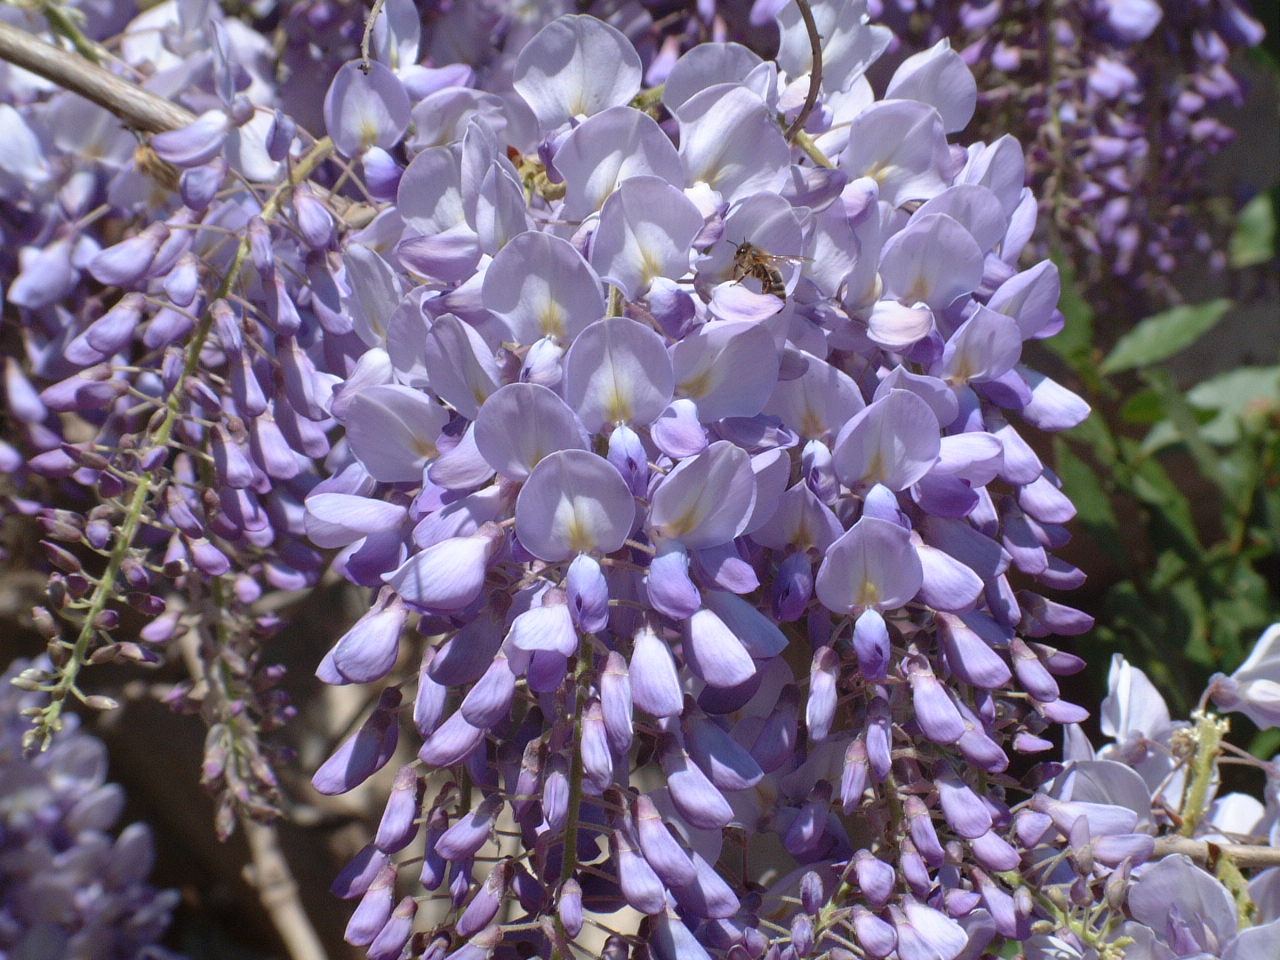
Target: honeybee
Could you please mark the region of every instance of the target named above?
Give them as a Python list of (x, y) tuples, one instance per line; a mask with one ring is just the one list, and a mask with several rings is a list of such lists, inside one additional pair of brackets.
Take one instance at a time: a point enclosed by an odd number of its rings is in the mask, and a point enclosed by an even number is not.
[(785, 279), (778, 264), (807, 262), (809, 258), (797, 256), (773, 254), (747, 241), (743, 241), (736, 246), (733, 263), (733, 278), (736, 283), (749, 276), (759, 281), (762, 293), (774, 295), (785, 301)]

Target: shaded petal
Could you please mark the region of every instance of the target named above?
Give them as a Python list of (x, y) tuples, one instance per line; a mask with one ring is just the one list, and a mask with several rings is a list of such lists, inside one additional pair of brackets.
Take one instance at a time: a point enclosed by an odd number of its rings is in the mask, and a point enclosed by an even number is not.
[(534, 231), (528, 231), (513, 238), (496, 256), (485, 273), (482, 289), (483, 305), (502, 320), (512, 340), (520, 344), (531, 344), (543, 337), (576, 338), (587, 325), (605, 315), (605, 302), (597, 275), (572, 245), (560, 238)]
[(730, 541), (740, 533), (751, 513), (755, 497), (755, 480), (747, 452), (727, 441), (717, 441), (700, 454), (683, 461), (667, 475), (652, 497), (648, 522), (650, 528), (657, 537), (680, 541), (689, 549), (714, 546)]
[(674, 374), (669, 356), (661, 338), (650, 329), (625, 317), (608, 317), (592, 323), (581, 332), (565, 355), (564, 366), (565, 399), (581, 418), (586, 428), (593, 433), (603, 433), (606, 426), (621, 423), (643, 426), (653, 422), (670, 402), (674, 389)]
[(581, 425), (573, 412), (558, 395), (546, 387), (531, 383), (512, 383), (500, 388), (485, 401), (475, 420), (475, 445), (491, 468), (510, 479), (522, 482), (540, 461), (550, 453), (566, 449), (585, 450), (586, 444)]
[(627, 104), (640, 89), (642, 70), (640, 59), (632, 45), (621, 32), (599, 19), (583, 15), (561, 16), (541, 29), (521, 50), (515, 64), (512, 85), (533, 111), (544, 133), (553, 130), (574, 117), (591, 116), (608, 108)]
[(519, 494), (516, 505), (516, 531), (522, 545), (540, 559), (551, 561), (565, 560), (576, 554), (586, 552), (610, 553), (620, 548), (630, 533), (635, 515), (635, 501), (620, 474), (607, 460), (584, 450), (561, 450), (546, 456), (534, 467)]
[(848, 613), (871, 606), (881, 610), (890, 610), (904, 605), (918, 592), (923, 582), (923, 569), (908, 532), (896, 524), (872, 517), (863, 517), (834, 543), (828, 551), (818, 571), (815, 587), (819, 599), (830, 611)]

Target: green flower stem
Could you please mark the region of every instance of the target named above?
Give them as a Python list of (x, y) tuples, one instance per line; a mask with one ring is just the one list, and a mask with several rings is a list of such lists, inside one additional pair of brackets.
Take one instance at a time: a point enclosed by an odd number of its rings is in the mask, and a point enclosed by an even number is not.
[(1195, 744), (1195, 752), (1191, 762), (1191, 781), (1186, 790), (1180, 814), (1182, 821), (1178, 831), (1182, 836), (1191, 837), (1206, 813), (1209, 790), (1212, 785), (1223, 736), (1229, 727), (1228, 721), (1214, 714), (1196, 710), (1192, 715), (1195, 726), (1192, 734)]
[[(577, 838), (583, 791), (584, 770), (580, 746), (582, 734), (582, 684), (591, 667), (592, 655), (589, 647), (584, 643), (580, 645), (580, 652), (574, 675), (571, 701), (568, 705), (573, 717), (573, 735), (571, 741), (573, 751), (569, 781), (569, 794), (561, 874), (561, 886), (576, 873), (578, 866)], [(558, 915), (555, 920), (556, 929), (567, 945), (570, 939)], [(561, 952), (553, 947), (552, 960), (559, 960)]]
[[(78, 675), (90, 652), (90, 647), (97, 631), (96, 621), (115, 594), (116, 580), (138, 532), (147, 517), (149, 501), (163, 484), (155, 472), (139, 475), (104, 570), (88, 602), (80, 629), (67, 661), (58, 668), (58, 680), (49, 691), (51, 700), (36, 717), (32, 728), (24, 736), (24, 748), (46, 750), (52, 737), (62, 726), (61, 716), (68, 694), (81, 696), (76, 685)], [(212, 313), (206, 309), (189, 342), (182, 372), (165, 404), (163, 418), (148, 442), (152, 446), (167, 446), (181, 414), (184, 383), (198, 370), (201, 352), (212, 328)], [(275, 216), (294, 187), (309, 177), (334, 148), (328, 137), (319, 141), (295, 166), (288, 180), (277, 188), (263, 207), (260, 215), (268, 222)], [(249, 251), (250, 240), (247, 233), (241, 240), (229, 269), (210, 303), (226, 297), (236, 285)]]
[(48, 23), (52, 32), (67, 39), (78, 53), (95, 64), (101, 65), (105, 58), (100, 47), (86, 36), (76, 23), (71, 14), (54, 0), (40, 0), (39, 10)]

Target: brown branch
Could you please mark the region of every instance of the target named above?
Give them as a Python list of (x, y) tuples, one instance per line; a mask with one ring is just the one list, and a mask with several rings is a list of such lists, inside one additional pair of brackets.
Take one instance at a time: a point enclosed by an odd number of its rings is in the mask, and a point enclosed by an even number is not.
[(285, 943), (289, 956), (295, 960), (324, 960), (326, 952), (299, 899), (297, 886), (286, 859), (279, 849), (277, 831), (273, 826), (257, 822), (241, 815), (240, 822), (251, 852), (252, 864), (245, 868), (246, 878), (255, 889), (277, 932)]
[(1200, 865), (1210, 866), (1225, 856), (1241, 869), (1280, 866), (1280, 848), (1264, 845), (1242, 844), (1220, 844), (1177, 836), (1164, 836), (1156, 839), (1154, 854), (1157, 858), (1172, 854), (1184, 854)]
[(811, 49), (812, 64), (807, 95), (800, 112), (785, 133), (785, 138), (791, 143), (809, 117), (816, 103), (821, 85), (822, 75), (822, 39), (818, 31), (809, 3), (805, 0), (794, 0), (799, 9), (807, 31)]
[(76, 54), (54, 47), (26, 31), (0, 20), (0, 58), (36, 74), (103, 107), (122, 119), (129, 126), (152, 134), (182, 128), (195, 120), (195, 116), (188, 110), (164, 98), (151, 93)]

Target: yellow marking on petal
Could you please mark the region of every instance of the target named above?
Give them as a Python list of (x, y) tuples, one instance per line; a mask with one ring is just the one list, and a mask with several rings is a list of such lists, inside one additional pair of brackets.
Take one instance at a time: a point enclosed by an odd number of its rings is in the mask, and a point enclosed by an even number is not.
[(573, 552), (584, 553), (594, 549), (596, 542), (584, 513), (578, 510), (576, 503), (571, 503), (569, 517), (566, 532), (566, 537)]
[(688, 398), (696, 400), (706, 395), (710, 390), (713, 383), (713, 370), (709, 366), (694, 377), (679, 384), (680, 391)]
[(647, 248), (642, 250), (642, 275), (645, 285), (651, 283), (654, 278), (661, 275), (661, 265)]
[(870, 581), (864, 579), (858, 591), (858, 604), (862, 606), (873, 606), (879, 601), (879, 592), (877, 586)]
[(881, 451), (877, 448), (871, 459), (865, 472), (865, 476), (870, 483), (884, 483), (885, 466)]
[(950, 384), (957, 386), (962, 386), (968, 383), (974, 372), (973, 365), (969, 362), (968, 358), (962, 354), (955, 370), (947, 379)]
[(438, 450), (434, 442), (420, 437), (414, 437), (411, 443), (413, 452), (428, 459), (433, 459), (439, 456)]
[(606, 405), (608, 422), (619, 423), (627, 422), (633, 417), (634, 413), (631, 403), (630, 392), (620, 389), (616, 379), (611, 377), (611, 381), (608, 391), (608, 399)]
[(811, 407), (807, 406), (801, 419), (801, 432), (807, 439), (818, 439), (826, 430), (826, 426), (818, 412)]
[(553, 300), (548, 300), (541, 312), (539, 319), (539, 327), (545, 337), (564, 337), (566, 332), (564, 310)]

